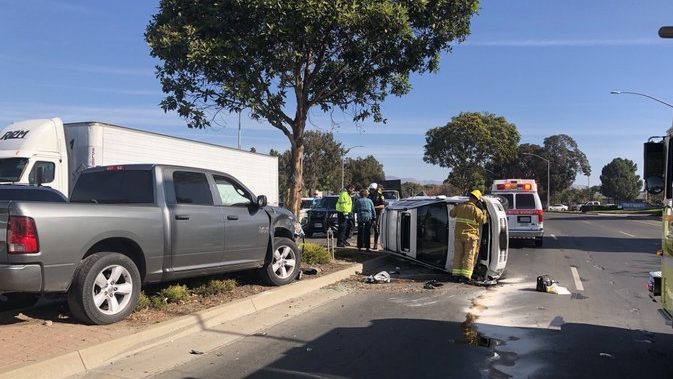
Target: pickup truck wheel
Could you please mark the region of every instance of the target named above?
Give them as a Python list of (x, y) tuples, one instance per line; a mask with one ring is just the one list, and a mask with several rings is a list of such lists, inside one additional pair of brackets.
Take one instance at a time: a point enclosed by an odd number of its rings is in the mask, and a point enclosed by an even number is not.
[(97, 253), (88, 257), (81, 262), (75, 273), (74, 279), (68, 292), (68, 304), (73, 316), (81, 322), (100, 325), (117, 322), (125, 318), (135, 309), (139, 296), (141, 281), (138, 269), (133, 261), (126, 256), (118, 253)]
[(274, 237), (273, 254), (263, 269), (263, 273), (266, 280), (270, 284), (278, 286), (292, 282), (296, 277), (300, 269), (300, 252), (297, 246), (291, 239), (283, 237)]

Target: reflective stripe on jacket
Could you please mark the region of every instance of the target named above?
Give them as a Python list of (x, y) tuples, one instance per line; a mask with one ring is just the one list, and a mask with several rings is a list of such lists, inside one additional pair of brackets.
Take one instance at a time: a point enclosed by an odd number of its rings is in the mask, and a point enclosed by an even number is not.
[(470, 201), (468, 202), (456, 205), (450, 212), (450, 216), (456, 218), (456, 223), (455, 232), (456, 236), (462, 236), (475, 239), (479, 239), (480, 230), (482, 224), (486, 223), (486, 216), (483, 211)]
[(352, 200), (350, 196), (346, 190), (343, 190), (340, 194), (338, 200), (336, 204), (336, 211), (340, 213), (344, 213), (348, 214), (351, 213), (352, 209)]

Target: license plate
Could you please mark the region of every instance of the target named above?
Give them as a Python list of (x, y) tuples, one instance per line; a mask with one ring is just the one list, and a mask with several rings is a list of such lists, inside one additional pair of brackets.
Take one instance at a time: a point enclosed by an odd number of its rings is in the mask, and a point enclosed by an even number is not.
[(529, 216), (518, 216), (517, 219), (518, 223), (530, 223), (531, 221), (531, 217)]
[(315, 223), (314, 226), (316, 228), (321, 228), (323, 227), (322, 223)]

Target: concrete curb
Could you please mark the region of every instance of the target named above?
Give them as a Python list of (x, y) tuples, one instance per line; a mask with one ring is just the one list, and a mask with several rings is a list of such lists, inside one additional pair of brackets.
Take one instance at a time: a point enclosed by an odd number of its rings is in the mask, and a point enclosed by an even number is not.
[(47, 376), (56, 379), (84, 373), (105, 363), (152, 347), (194, 333), (210, 328), (215, 325), (242, 317), (301, 296), (349, 277), (357, 272), (361, 272), (381, 264), (388, 255), (383, 255), (365, 262), (351, 265), (344, 269), (315, 279), (299, 281), (282, 287), (271, 289), (255, 295), (175, 319), (166, 321), (133, 334), (32, 363), (6, 367), (0, 370), (0, 379), (18, 379), (22, 378), (31, 379)]

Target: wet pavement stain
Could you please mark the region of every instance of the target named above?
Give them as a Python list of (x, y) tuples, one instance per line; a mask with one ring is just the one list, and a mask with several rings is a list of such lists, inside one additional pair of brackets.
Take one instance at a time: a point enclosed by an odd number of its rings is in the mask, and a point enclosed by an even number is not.
[[(478, 347), (483, 347), (491, 350), (492, 355), (488, 360), (488, 379), (501, 379), (513, 377), (499, 370), (494, 366), (499, 366), (514, 367), (518, 358), (518, 354), (510, 351), (504, 351), (498, 347), (507, 345), (505, 341), (489, 337), (477, 331), (475, 324), (478, 317), (468, 312), (465, 320), (461, 325), (461, 329), (462, 335), (454, 340), (455, 343)], [(510, 341), (518, 341), (518, 337), (511, 336), (507, 339)]]
[(573, 293), (571, 297), (571, 299), (576, 300), (582, 300), (589, 299), (589, 297), (582, 295), (584, 294), (578, 293)]

